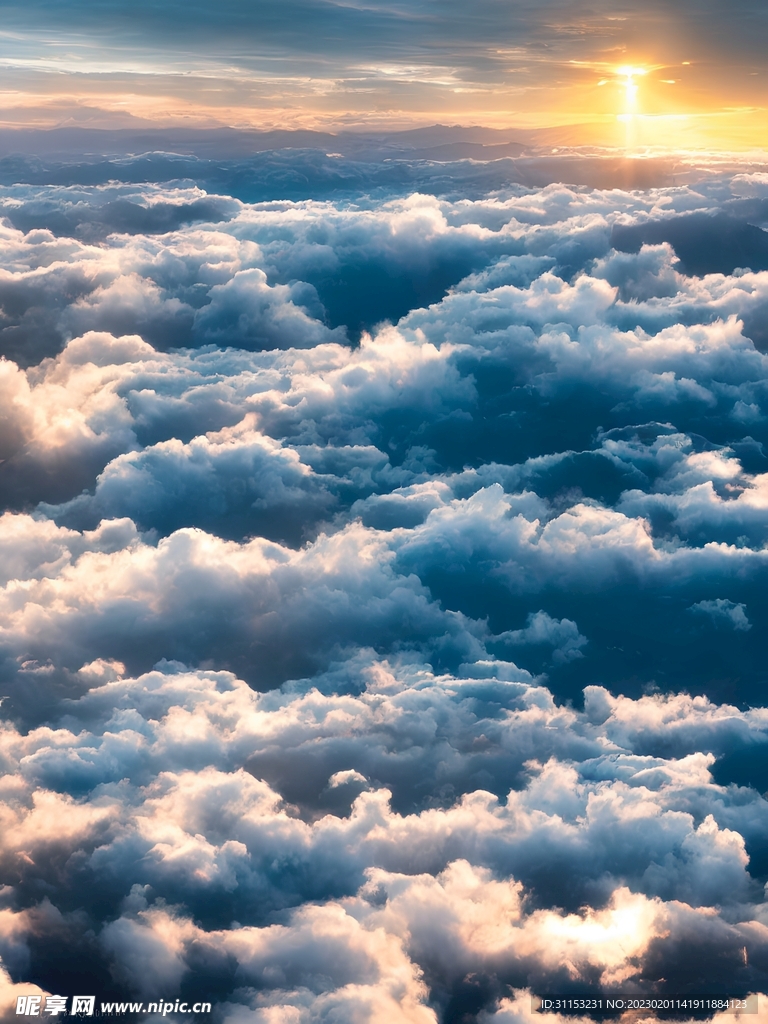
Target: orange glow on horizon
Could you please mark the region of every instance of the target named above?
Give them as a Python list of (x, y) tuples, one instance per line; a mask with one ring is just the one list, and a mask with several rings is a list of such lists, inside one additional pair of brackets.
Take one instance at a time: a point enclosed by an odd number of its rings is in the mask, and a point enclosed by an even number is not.
[[(182, 73), (178, 67), (149, 65), (139, 72), (128, 67), (105, 74), (100, 64), (83, 63), (77, 75), (59, 67), (55, 76), (36, 67), (16, 76), (13, 89), (0, 93), (0, 127), (167, 127), (171, 126), (210, 127), (224, 125), (242, 129), (393, 130), (434, 124), (485, 125), (525, 138), (545, 134), (553, 145), (596, 146), (635, 151), (647, 149), (749, 151), (766, 149), (764, 126), (768, 119), (768, 84), (751, 67), (717, 80), (710, 65), (695, 61), (656, 61), (652, 53), (636, 52), (621, 60), (531, 60), (525, 77), (511, 71), (503, 82), (462, 81), (456, 68), (437, 69), (408, 62), (334, 70), (335, 77), (293, 73), (278, 74), (212, 61), (210, 65)], [(510, 54), (510, 67), (526, 57)]]

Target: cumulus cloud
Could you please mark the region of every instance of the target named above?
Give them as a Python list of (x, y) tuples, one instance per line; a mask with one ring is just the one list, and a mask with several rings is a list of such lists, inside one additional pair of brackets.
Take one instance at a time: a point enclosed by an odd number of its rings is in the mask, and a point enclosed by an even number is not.
[(578, 630), (576, 623), (567, 619), (557, 620), (551, 618), (544, 610), (530, 615), (525, 629), (511, 631), (503, 638), (512, 644), (549, 644), (555, 649), (554, 658), (566, 661), (583, 656), (581, 649), (588, 641)]
[(745, 611), (745, 606), (742, 602), (737, 604), (726, 599), (718, 599), (699, 602), (691, 607), (691, 611), (701, 613), (710, 617), (713, 622), (726, 624), (736, 631), (745, 632), (752, 628)]
[(767, 990), (768, 720), (764, 705), (768, 365), (758, 329), (768, 298), (768, 272), (755, 266), (693, 266), (685, 246), (749, 199), (761, 180), (711, 176), (706, 182), (645, 192), (511, 186), (471, 197), (397, 192), (332, 201), (252, 202), (207, 194), (198, 183), (14, 186), (5, 190), (0, 380), (0, 709), (0, 943), (2, 996), (69, 989), (141, 997), (213, 998), (221, 1021), (531, 1022), (530, 991)]
[[(369, 660), (358, 666), (368, 684), (357, 697), (303, 687), (292, 693), (259, 695), (229, 674), (166, 668), (146, 676), (100, 682), (60, 707), (60, 722), (23, 733), (6, 726), (3, 737), (5, 816), (1, 855), (21, 897), (28, 891), (33, 906), (7, 918), (5, 960), (24, 967), (49, 919), (73, 942), (86, 943), (129, 993), (185, 995), (229, 978), (234, 960), (238, 982), (227, 998), (235, 1006), (304, 1004), (318, 1014), (325, 998), (360, 999), (359, 985), (385, 986), (370, 998), (403, 998), (417, 1017), (461, 1000), (463, 978), (483, 977), (481, 1008), (515, 988), (588, 981), (638, 986), (665, 962), (669, 978), (676, 944), (707, 922), (709, 958), (746, 943), (753, 965), (761, 963), (760, 886), (749, 877), (745, 841), (768, 828), (766, 802), (755, 793), (714, 784), (711, 752), (767, 729), (764, 711), (743, 712), (681, 697), (617, 699), (594, 687), (583, 713), (559, 706), (536, 684), (435, 677), (423, 666)], [(35, 879), (46, 879), (60, 899), (74, 889), (81, 900), (79, 917), (35, 900)], [(482, 778), (497, 778), (512, 758), (519, 767), (515, 787), (498, 797), (477, 785)], [(377, 779), (329, 810), (313, 786), (332, 790)], [(106, 900), (114, 909), (93, 939), (84, 936)], [(710, 922), (714, 906), (729, 906), (728, 921)], [(437, 783), (443, 786), (443, 802), (429, 807)], [(393, 964), (404, 984), (388, 989)], [(270, 913), (291, 908), (289, 917), (274, 924)], [(745, 984), (761, 982), (755, 965)], [(52, 815), (67, 827), (48, 828)], [(394, 797), (411, 809), (393, 810)], [(665, 743), (666, 756), (648, 752)]]

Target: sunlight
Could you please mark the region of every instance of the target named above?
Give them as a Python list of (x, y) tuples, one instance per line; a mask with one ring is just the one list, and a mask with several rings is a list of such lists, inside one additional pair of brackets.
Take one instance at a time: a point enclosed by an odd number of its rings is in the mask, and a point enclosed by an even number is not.
[(630, 115), (636, 112), (637, 102), (638, 86), (635, 80), (636, 78), (647, 74), (647, 69), (640, 67), (629, 66), (625, 65), (616, 69), (616, 75), (623, 80), (623, 84), (625, 91), (625, 114)]
[(635, 149), (638, 143), (635, 127), (636, 115), (638, 111), (638, 86), (635, 79), (647, 74), (647, 68), (625, 65), (617, 68), (615, 73), (625, 92), (624, 105), (624, 112), (618, 115), (619, 121), (623, 121), (625, 125), (625, 135), (624, 144), (625, 152), (629, 152)]

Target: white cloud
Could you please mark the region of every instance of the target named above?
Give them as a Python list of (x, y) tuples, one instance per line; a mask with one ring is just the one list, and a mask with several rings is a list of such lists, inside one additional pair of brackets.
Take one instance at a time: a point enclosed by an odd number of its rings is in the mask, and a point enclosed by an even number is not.
[(745, 632), (753, 628), (747, 617), (744, 603), (735, 603), (729, 600), (719, 598), (714, 600), (699, 602), (691, 607), (691, 611), (701, 613), (710, 617), (715, 624), (724, 624), (737, 631)]
[(0, 347), (13, 358), (0, 361), (0, 459), (6, 501), (0, 521), (0, 858), (8, 885), (0, 894), (1, 988), (47, 981), (59, 949), (74, 950), (122, 992), (169, 995), (209, 984), (222, 1021), (436, 1022), (471, 995), (479, 1023), (532, 1022), (528, 993), (538, 985), (688, 985), (691, 965), (711, 983), (765, 990), (766, 915), (763, 889), (768, 820), (762, 777), (768, 718), (761, 705), (766, 563), (764, 417), (768, 368), (758, 330), (768, 299), (768, 272), (685, 276), (668, 242), (627, 253), (611, 250), (611, 229), (713, 210), (733, 197), (724, 178), (703, 185), (645, 193), (513, 188), (475, 201), (418, 195), (361, 202), (247, 204), (154, 185), (8, 193), (9, 218), (56, 212), (73, 237), (2, 227)]

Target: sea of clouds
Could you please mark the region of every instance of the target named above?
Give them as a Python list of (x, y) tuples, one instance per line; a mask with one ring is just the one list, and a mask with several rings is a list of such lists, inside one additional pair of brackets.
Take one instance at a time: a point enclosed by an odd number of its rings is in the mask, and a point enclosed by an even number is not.
[[(331, 197), (244, 202), (238, 168), (216, 192), (201, 178), (142, 184), (129, 161), (110, 166), (102, 183), (10, 184), (0, 189), (0, 480), (4, 513), (0, 519), (0, 996), (10, 1015), (17, 992), (212, 1000), (219, 1024), (522, 1024), (533, 1020), (528, 992), (768, 992), (768, 718), (764, 637), (768, 629), (768, 238), (768, 174), (708, 175), (702, 182), (636, 192), (553, 185), (479, 188), (483, 168), (468, 162), (441, 199), (382, 165), (366, 183), (354, 167)], [(318, 166), (335, 168), (333, 156), (275, 156), (261, 186), (314, 194)], [(424, 181), (449, 172), (425, 166)]]

